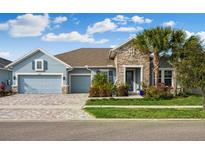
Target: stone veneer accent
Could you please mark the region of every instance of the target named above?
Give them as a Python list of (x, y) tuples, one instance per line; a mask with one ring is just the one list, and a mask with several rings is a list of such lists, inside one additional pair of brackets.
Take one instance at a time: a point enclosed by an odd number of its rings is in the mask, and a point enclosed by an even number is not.
[(143, 77), (142, 81), (147, 84), (150, 84), (150, 58), (148, 54), (141, 53), (141, 52), (136, 50), (133, 46), (132, 43), (128, 43), (123, 46), (115, 51), (116, 52), (116, 56), (115, 56), (114, 60), (116, 67), (116, 74), (117, 84), (125, 83), (124, 82), (124, 76), (125, 70), (123, 65), (143, 65)]
[(62, 94), (68, 94), (69, 92), (69, 86), (67, 85), (63, 85), (62, 88)]
[(12, 86), (12, 92), (14, 93), (18, 93), (18, 87), (16, 86)]

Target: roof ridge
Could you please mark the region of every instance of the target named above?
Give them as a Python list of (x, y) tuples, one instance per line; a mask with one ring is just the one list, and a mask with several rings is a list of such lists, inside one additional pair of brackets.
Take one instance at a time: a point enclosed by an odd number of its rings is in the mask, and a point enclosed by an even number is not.
[(89, 48), (83, 47), (81, 48), (79, 48), (65, 52), (63, 52), (59, 54), (58, 54), (54, 56), (59, 56), (63, 54), (74, 52), (80, 51), (82, 49), (113, 49), (111, 48), (91, 48), (87, 47)]

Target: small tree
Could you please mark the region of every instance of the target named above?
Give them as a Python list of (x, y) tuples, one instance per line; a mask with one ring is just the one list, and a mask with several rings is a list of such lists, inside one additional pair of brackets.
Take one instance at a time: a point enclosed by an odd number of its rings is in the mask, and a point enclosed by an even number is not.
[(191, 36), (186, 42), (183, 48), (183, 49), (178, 50), (177, 58), (175, 62), (175, 66), (177, 70), (177, 78), (180, 82), (181, 85), (186, 88), (201, 88), (202, 93), (203, 97), (203, 107), (205, 111), (205, 51), (199, 38), (195, 36)]

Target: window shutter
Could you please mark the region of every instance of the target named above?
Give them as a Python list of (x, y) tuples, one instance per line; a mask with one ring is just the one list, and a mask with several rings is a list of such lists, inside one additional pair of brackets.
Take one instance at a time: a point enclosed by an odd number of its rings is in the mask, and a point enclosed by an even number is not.
[(35, 61), (32, 61), (32, 70), (35, 70)]
[(48, 70), (48, 62), (44, 60), (44, 70)]

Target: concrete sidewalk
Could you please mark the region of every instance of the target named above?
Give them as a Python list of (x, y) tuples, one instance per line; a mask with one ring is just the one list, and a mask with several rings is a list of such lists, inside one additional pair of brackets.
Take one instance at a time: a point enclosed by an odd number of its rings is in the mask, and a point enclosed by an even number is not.
[(169, 106), (153, 105), (145, 105), (147, 106), (143, 105), (145, 106), (137, 105), (86, 105), (82, 108), (160, 108), (158, 109), (165, 108), (201, 108), (204, 106)]

